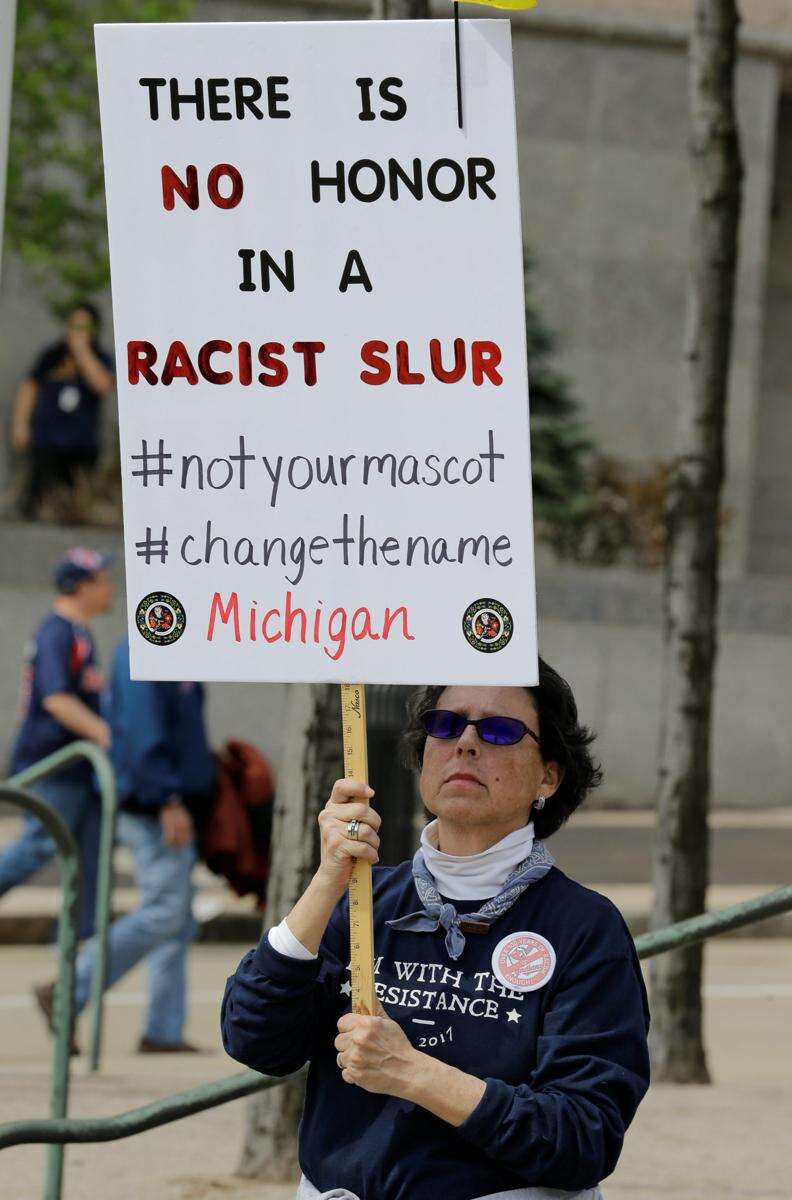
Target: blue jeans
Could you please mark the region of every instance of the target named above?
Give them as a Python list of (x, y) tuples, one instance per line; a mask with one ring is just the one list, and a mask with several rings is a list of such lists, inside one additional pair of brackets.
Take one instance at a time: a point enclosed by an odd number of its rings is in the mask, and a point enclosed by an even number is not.
[[(139, 907), (110, 924), (108, 937), (107, 988), (111, 987), (142, 959), (146, 958), (149, 978), (149, 1000), (144, 1036), (155, 1042), (174, 1043), (181, 1041), (186, 1014), (186, 952), (197, 931), (191, 910), (192, 892), (191, 872), (197, 857), (194, 840), (179, 848), (164, 844), (158, 817), (121, 812), (118, 816), (117, 840), (132, 851), (140, 900)], [(96, 946), (93, 939), (79, 953), (76, 972), (76, 1008), (79, 1013), (88, 1002)]]
[[(77, 841), (81, 868), (80, 938), (90, 937), (94, 930), (94, 918), (101, 811), (100, 802), (90, 782), (62, 781), (58, 777), (39, 780), (26, 789), (51, 806), (64, 821)], [(0, 896), (28, 879), (32, 874), (51, 860), (57, 852), (55, 843), (37, 818), (30, 815), (26, 818), (22, 834), (0, 852)]]

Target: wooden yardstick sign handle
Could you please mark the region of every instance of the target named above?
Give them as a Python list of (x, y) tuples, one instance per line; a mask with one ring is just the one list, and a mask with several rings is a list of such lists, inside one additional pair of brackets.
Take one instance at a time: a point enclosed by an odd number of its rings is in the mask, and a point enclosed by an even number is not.
[[(353, 869), (349, 885), (351, 976), (351, 999), (353, 1012), (371, 1015), (375, 1013), (373, 912), (371, 864), (358, 859)], [(344, 778), (368, 783), (365, 690), (363, 684), (341, 684), (341, 697), (344, 764)]]

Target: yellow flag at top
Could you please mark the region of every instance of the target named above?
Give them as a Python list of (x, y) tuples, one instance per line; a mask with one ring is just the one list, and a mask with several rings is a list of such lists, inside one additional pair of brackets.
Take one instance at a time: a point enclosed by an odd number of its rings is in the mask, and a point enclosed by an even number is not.
[[(456, 78), (457, 113), (459, 130), (463, 129), (463, 108), (462, 77), (460, 55), (461, 34), (460, 29), (459, 0), (453, 0), (453, 14)], [(536, 7), (539, 0), (465, 0), (465, 3), (478, 4), (505, 10), (528, 10)]]
[(464, 2), (484, 5), (503, 9), (522, 10), (535, 8), (539, 0), (464, 0)]

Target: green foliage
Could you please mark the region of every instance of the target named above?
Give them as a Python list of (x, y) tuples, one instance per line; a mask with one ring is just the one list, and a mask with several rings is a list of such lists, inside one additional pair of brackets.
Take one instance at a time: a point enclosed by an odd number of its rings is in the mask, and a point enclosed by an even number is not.
[(62, 312), (73, 300), (99, 292), (109, 281), (103, 179), (93, 35), (93, 23), (182, 20), (191, 8), (189, 0), (19, 0), (17, 25), (6, 221), (8, 245), (24, 260), (54, 313)]
[(527, 284), (526, 289), (526, 328), (531, 407), (531, 430), (534, 509), (538, 535), (551, 544), (561, 555), (575, 556), (581, 534), (597, 503), (591, 484), (589, 466), (594, 450), (593, 442), (579, 415), (579, 405), (572, 395), (567, 380), (553, 368), (551, 361), (555, 345), (554, 339), (546, 327)]
[(668, 474), (667, 464), (660, 463), (638, 470), (599, 451), (580, 416), (578, 404), (566, 379), (552, 367), (555, 338), (547, 331), (526, 279), (526, 324), (530, 390), (533, 492), (537, 537), (550, 544), (560, 557), (596, 566), (624, 565), (652, 569), (661, 564), (664, 546), (663, 514)]

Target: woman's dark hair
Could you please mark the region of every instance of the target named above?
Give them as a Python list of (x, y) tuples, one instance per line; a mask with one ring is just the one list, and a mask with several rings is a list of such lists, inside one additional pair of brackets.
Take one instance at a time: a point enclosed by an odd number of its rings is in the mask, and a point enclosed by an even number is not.
[[(51, 345), (44, 350), (38, 362), (36, 378), (42, 378), (58, 368), (66, 358), (69, 352), (67, 342), (65, 338)], [(78, 300), (59, 310), (64, 320), (73, 313), (77, 311), (85, 311), (90, 315), (94, 326), (91, 336), (91, 344), (95, 353), (99, 351), (99, 333), (101, 325), (101, 315), (97, 307), (91, 302), (87, 300)]]
[(68, 305), (64, 312), (64, 318), (67, 318), (74, 313), (78, 311), (85, 311), (91, 316), (94, 326), (94, 336), (98, 335), (102, 323), (100, 311), (94, 303), (84, 299), (80, 299)]
[[(595, 738), (595, 733), (579, 723), (576, 703), (569, 684), (551, 667), (539, 658), (539, 684), (524, 689), (531, 695), (537, 711), (539, 727), (539, 750), (544, 761), (557, 763), (562, 773), (561, 784), (542, 809), (532, 811), (536, 837), (545, 839), (555, 833), (583, 801), (588, 794), (602, 782), (601, 766), (591, 755), (588, 748)], [(408, 722), (403, 741), (409, 766), (420, 770), (427, 736), (422, 723), (423, 714), (436, 707), (445, 685), (433, 685), (421, 689), (413, 695), (408, 706)]]

